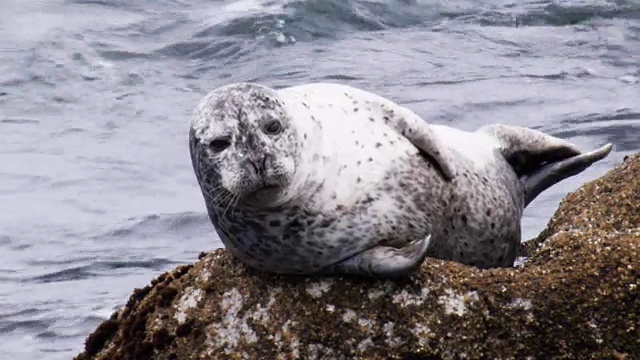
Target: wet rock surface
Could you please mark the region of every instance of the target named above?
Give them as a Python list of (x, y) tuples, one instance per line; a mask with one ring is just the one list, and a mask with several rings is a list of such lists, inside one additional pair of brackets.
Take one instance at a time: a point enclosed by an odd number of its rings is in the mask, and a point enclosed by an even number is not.
[(126, 305), (98, 327), (87, 339), (85, 349), (76, 359), (351, 359), (505, 359), (509, 358), (550, 359), (640, 359), (640, 179), (640, 154), (630, 157), (603, 177), (585, 185), (565, 198), (545, 230), (521, 249), (529, 258), (521, 268), (482, 270), (452, 262), (427, 259), (419, 271), (411, 277), (393, 280), (376, 280), (340, 277), (310, 278), (272, 275), (253, 271), (236, 260), (224, 249), (202, 254), (194, 265), (181, 266), (153, 280), (149, 286), (134, 291)]

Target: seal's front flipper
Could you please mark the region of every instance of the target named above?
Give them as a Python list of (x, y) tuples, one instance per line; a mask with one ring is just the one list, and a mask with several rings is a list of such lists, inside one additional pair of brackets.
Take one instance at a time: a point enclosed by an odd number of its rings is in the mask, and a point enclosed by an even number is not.
[(430, 235), (423, 239), (413, 241), (401, 248), (396, 248), (384, 246), (378, 246), (364, 251), (331, 266), (323, 270), (322, 273), (331, 274), (343, 274), (360, 275), (370, 277), (383, 277), (388, 278), (408, 275), (415, 271), (422, 263), (426, 256), (431, 236)]
[(612, 144), (608, 144), (598, 149), (590, 152), (580, 154), (560, 161), (547, 164), (530, 174), (526, 175), (521, 178), (525, 188), (525, 207), (543, 191), (562, 180), (574, 175), (578, 174), (586, 169), (594, 163), (606, 157), (612, 151)]
[(453, 158), (449, 157), (448, 150), (436, 137), (433, 131), (427, 123), (421, 120), (419, 120), (407, 125), (401, 133), (415, 146), (420, 150), (435, 160), (439, 166), (444, 176), (448, 180), (455, 178), (455, 171)]
[(446, 144), (437, 137), (430, 125), (410, 110), (405, 108), (400, 108), (397, 115), (387, 109), (391, 116), (386, 116), (385, 119), (389, 118), (392, 121), (389, 123), (415, 146), (435, 161), (439, 167), (446, 180), (452, 180), (455, 176), (455, 162)]

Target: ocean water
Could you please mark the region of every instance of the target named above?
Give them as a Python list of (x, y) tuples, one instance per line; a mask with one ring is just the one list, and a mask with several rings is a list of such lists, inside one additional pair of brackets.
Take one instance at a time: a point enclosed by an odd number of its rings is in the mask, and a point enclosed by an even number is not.
[(526, 211), (522, 224), (525, 240), (541, 231), (564, 195), (613, 168), (624, 156), (640, 150), (640, 3), (636, 0), (529, 0), (521, 1), (337, 0), (237, 1), (201, 0), (0, 0), (0, 359), (68, 359), (81, 350), (85, 337), (127, 299), (133, 288), (145, 286), (153, 277), (180, 264), (194, 262), (198, 253), (222, 246), (210, 226), (189, 159), (187, 137), (190, 112), (203, 95), (217, 86), (236, 81), (252, 81), (278, 87), (313, 81), (335, 81), (361, 87), (405, 104), (429, 121), (471, 130), (496, 122), (532, 127), (574, 142), (586, 150), (614, 142), (614, 153), (578, 176), (563, 181), (541, 195)]

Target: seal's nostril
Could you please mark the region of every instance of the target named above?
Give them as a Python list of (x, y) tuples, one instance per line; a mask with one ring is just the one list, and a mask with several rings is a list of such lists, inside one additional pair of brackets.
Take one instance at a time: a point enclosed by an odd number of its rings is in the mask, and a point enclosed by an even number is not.
[(255, 162), (251, 161), (252, 160), (247, 160), (247, 161), (249, 164), (253, 169), (255, 173), (256, 174), (260, 174), (260, 171), (258, 167)]
[(262, 168), (265, 172), (270, 164), (271, 157), (269, 154), (265, 154), (263, 157), (262, 164)]

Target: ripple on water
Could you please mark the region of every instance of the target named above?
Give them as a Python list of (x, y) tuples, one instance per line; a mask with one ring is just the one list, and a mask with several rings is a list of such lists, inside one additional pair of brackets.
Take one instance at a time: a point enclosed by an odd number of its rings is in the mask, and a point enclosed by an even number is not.
[[(80, 266), (75, 266), (65, 269), (23, 279), (23, 282), (45, 283), (75, 281), (98, 277), (110, 277), (116, 275), (119, 271), (129, 272), (133, 269), (147, 269), (157, 271), (166, 269), (169, 265), (178, 265), (180, 262), (164, 258), (152, 258), (154, 259), (137, 260), (133, 259), (127, 260), (95, 261), (89, 264)], [(43, 266), (58, 265), (60, 264), (43, 261), (38, 264)]]
[(91, 238), (95, 240), (99, 240), (112, 239), (110, 240), (140, 239), (155, 238), (190, 233), (194, 231), (208, 231), (212, 230), (208, 216), (204, 213), (187, 212), (178, 214), (154, 214), (146, 216), (140, 219), (129, 219), (126, 225)]
[(616, 152), (630, 152), (637, 151), (639, 147), (638, 140), (640, 137), (640, 112), (636, 112), (629, 109), (621, 109), (612, 113), (596, 113), (575, 117), (569, 116), (565, 119), (552, 126), (547, 126), (544, 130), (563, 138), (590, 137), (602, 139), (602, 143), (613, 142)]

